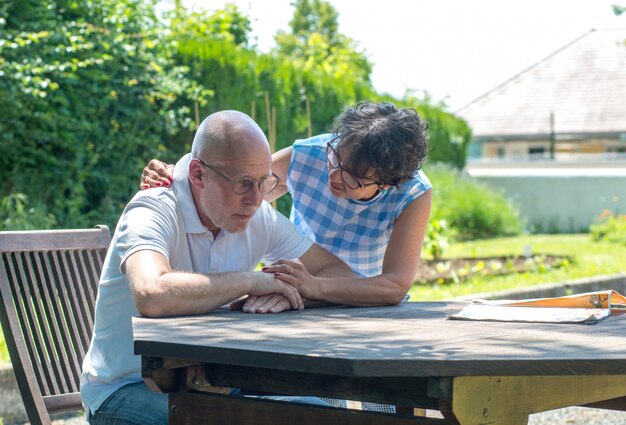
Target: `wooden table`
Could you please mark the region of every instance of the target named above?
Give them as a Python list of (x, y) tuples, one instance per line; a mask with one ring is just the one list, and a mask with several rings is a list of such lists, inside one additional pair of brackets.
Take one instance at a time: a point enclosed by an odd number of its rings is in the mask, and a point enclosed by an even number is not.
[[(420, 302), (391, 307), (364, 308), (332, 307), (276, 314), (254, 315), (228, 311), (218, 311), (209, 315), (159, 319), (133, 318), (135, 354), (141, 355), (144, 380), (155, 390), (169, 393), (170, 423), (175, 424), (368, 424), (526, 424), (529, 414), (572, 405), (585, 405), (626, 410), (626, 314), (615, 315), (596, 325), (512, 323), (446, 320), (447, 315), (459, 311), (464, 304), (456, 302)], [(227, 395), (229, 386), (247, 391), (295, 395), (310, 395), (395, 404), (399, 407), (396, 415), (287, 403)], [(446, 420), (411, 416), (413, 407), (441, 410)]]

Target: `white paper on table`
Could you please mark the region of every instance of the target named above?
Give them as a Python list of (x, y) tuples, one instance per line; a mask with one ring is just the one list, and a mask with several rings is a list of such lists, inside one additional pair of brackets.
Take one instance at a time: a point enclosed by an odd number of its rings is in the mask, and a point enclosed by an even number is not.
[(448, 316), (449, 319), (494, 321), (517, 322), (571, 323), (576, 323), (595, 324), (609, 316), (611, 312), (609, 308), (562, 308), (540, 307), (524, 307), (504, 306), (481, 304), (470, 304), (460, 312), (456, 314)]

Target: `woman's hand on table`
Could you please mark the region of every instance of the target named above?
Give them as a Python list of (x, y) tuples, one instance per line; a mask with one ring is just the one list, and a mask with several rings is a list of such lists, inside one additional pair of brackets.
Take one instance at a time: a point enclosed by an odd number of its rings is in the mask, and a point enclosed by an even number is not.
[(283, 282), (291, 285), (295, 287), (304, 299), (317, 299), (315, 295), (317, 287), (315, 276), (311, 275), (307, 269), (301, 261), (297, 259), (280, 259), (274, 263), (263, 268), (262, 271), (266, 273), (273, 273), (275, 277)]

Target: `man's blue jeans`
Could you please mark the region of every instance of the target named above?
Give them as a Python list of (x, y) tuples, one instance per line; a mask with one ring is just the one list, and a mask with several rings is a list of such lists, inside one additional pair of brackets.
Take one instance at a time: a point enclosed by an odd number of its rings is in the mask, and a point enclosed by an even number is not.
[[(168, 425), (168, 398), (166, 394), (152, 392), (142, 381), (124, 386), (111, 395), (100, 407), (94, 415), (87, 412), (87, 422), (91, 425)], [(316, 397), (289, 396), (262, 396), (261, 398), (318, 405), (323, 406), (330, 406)], [(238, 390), (234, 390), (233, 394), (238, 394)]]

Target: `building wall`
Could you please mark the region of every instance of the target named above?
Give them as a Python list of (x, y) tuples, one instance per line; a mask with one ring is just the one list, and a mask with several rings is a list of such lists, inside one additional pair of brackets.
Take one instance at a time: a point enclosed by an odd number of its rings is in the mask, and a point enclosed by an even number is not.
[(482, 167), (469, 164), (466, 170), (470, 175), (495, 187), (503, 189), (510, 200), (517, 205), (530, 231), (538, 233), (545, 232), (574, 233), (588, 231), (589, 225), (605, 210), (609, 210), (616, 214), (626, 214), (626, 163), (615, 163), (610, 165), (576, 168), (569, 166), (559, 166), (554, 164), (544, 165), (511, 167)]
[[(473, 142), (470, 146), (470, 159), (477, 159), (481, 158), (486, 160), (505, 159), (517, 159), (528, 157), (534, 153), (541, 157), (541, 150), (547, 155), (550, 150), (550, 140), (508, 140), (506, 141), (493, 141)], [(596, 154), (608, 152), (626, 152), (626, 141), (611, 139), (588, 139), (586, 140), (558, 140), (555, 145), (555, 155), (564, 154)]]
[(484, 177), (480, 179), (494, 186), (502, 188), (507, 192), (508, 196), (519, 208), (529, 230), (540, 233), (545, 232), (572, 233), (588, 231), (589, 225), (606, 209), (619, 214), (626, 214), (626, 179), (602, 177), (525, 177)]

